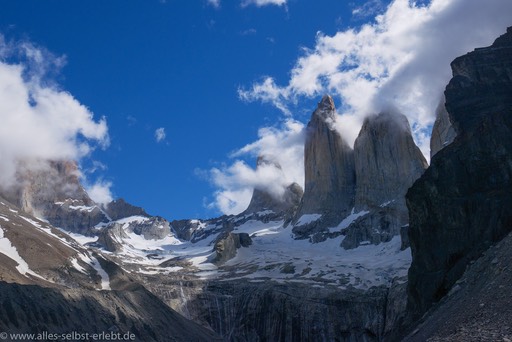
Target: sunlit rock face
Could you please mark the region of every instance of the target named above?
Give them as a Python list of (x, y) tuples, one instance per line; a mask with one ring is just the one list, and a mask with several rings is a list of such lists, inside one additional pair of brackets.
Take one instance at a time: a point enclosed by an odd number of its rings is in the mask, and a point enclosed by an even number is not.
[(456, 135), (455, 131), (449, 117), (449, 115), (446, 109), (444, 95), (436, 110), (436, 119), (432, 131), (430, 145), (430, 157), (432, 158), (435, 154), (448, 145), (453, 141)]
[(366, 118), (358, 137), (355, 142), (354, 147), (356, 176), (357, 182), (355, 196), (355, 210), (359, 211), (381, 207), (386, 203), (399, 202), (404, 204), (404, 197), (407, 190), (417, 178), (422, 175), (428, 165), (423, 155), (414, 142), (407, 118), (402, 114), (387, 112), (383, 112), (377, 115)]
[(314, 214), (322, 214), (322, 219), (313, 224), (296, 225), (293, 230), (298, 238), (306, 238), (329, 225), (335, 225), (349, 214), (354, 205), (355, 182), (354, 151), (333, 127), (336, 120), (336, 110), (332, 98), (326, 95), (322, 98), (308, 123), (304, 154), (305, 178), (305, 184), (304, 195), (294, 222), (298, 222), (303, 215)]
[(447, 112), (457, 134), (453, 142), (438, 152), (432, 159), (430, 167), (408, 192), (407, 201), (410, 214), (410, 238), (413, 260), (409, 273), (409, 297), (408, 306), (415, 317), (419, 317), (435, 302), (444, 296), (461, 275), (470, 261), (476, 258), (491, 245), (503, 238), (512, 228), (512, 31), (509, 27), (506, 34), (497, 39), (491, 47), (478, 49), (452, 61), (453, 76), (445, 91)]

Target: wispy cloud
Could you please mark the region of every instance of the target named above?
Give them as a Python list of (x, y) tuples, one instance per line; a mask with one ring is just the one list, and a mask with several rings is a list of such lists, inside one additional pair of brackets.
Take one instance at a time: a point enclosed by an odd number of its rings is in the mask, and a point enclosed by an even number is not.
[[(246, 209), (250, 201), (253, 189), (255, 188), (263, 189), (276, 197), (281, 196), (284, 192), (285, 187), (294, 182), (303, 186), (304, 181), (303, 156), (305, 135), (303, 123), (290, 119), (284, 122), (282, 126), (261, 128), (258, 133), (259, 139), (255, 142), (248, 144), (231, 155), (234, 160), (233, 164), (215, 168), (209, 170), (209, 177), (211, 181), (218, 189), (214, 195), (214, 201), (208, 204), (208, 208), (215, 208), (226, 214), (236, 214)], [(264, 156), (268, 160), (280, 164), (280, 169), (272, 163), (255, 168), (246, 164), (241, 158), (249, 156), (255, 160), (259, 156)], [(204, 172), (196, 172), (204, 177)]]
[[(434, 119), (435, 108), (445, 87), (451, 76), (450, 63), (454, 58), (480, 46), (488, 45), (510, 25), (510, 14), (512, 10), (512, 2), (500, 0), (438, 0), (415, 2), (407, 0), (394, 0), (385, 10), (372, 21), (359, 27), (338, 32), (332, 36), (319, 33), (316, 38), (316, 45), (310, 49), (304, 49), (291, 71), (288, 83), (279, 86), (271, 75), (266, 77), (247, 88), (238, 90), (240, 98), (249, 101), (258, 100), (271, 103), (290, 116), (291, 108), (302, 98), (318, 97), (329, 92), (341, 100), (340, 132), (351, 144), (356, 137), (363, 119), (366, 115), (394, 106), (407, 116), (412, 125), (416, 140), (424, 154), (428, 156), (428, 145), (429, 129)], [(358, 11), (362, 13), (370, 5), (361, 7)]]
[(240, 31), (240, 35), (245, 36), (251, 35), (255, 35), (257, 32), (257, 30), (253, 28), (250, 28), (242, 31)]
[(365, 3), (361, 5), (354, 7), (352, 11), (352, 14), (355, 19), (363, 19), (376, 16), (377, 14), (381, 14), (385, 11), (386, 7), (382, 0), (370, 0)]
[(215, 8), (220, 8), (221, 2), (220, 0), (207, 0), (207, 3), (211, 6)]
[(258, 7), (261, 7), (269, 5), (274, 5), (281, 6), (286, 5), (287, 1), (288, 0), (245, 0), (241, 2), (242, 7), (246, 7), (250, 5), (254, 5)]
[(154, 135), (157, 142), (159, 143), (165, 140), (166, 138), (166, 134), (164, 126), (156, 129)]

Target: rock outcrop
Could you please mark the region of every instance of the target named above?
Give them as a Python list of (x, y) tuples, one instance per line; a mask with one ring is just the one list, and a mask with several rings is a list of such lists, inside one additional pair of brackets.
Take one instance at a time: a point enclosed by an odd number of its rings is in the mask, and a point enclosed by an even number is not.
[(414, 181), (420, 177), (428, 166), (424, 156), (414, 142), (408, 120), (404, 115), (397, 113), (384, 112), (366, 118), (354, 145), (356, 180), (355, 203), (355, 212), (367, 212), (343, 231), (346, 236), (342, 243), (343, 248), (357, 248), (362, 241), (367, 241), (373, 244), (390, 241), (393, 237), (400, 234), (400, 229), (408, 223), (408, 213), (405, 201), (405, 194)]
[(126, 202), (124, 199), (120, 198), (109, 203), (105, 205), (105, 211), (112, 220), (117, 220), (128, 217), (133, 216), (141, 216), (148, 217), (148, 215), (143, 208), (135, 206), (131, 204)]
[(215, 256), (213, 262), (217, 264), (221, 264), (231, 259), (236, 256), (237, 250), (242, 247), (249, 247), (252, 243), (250, 236), (246, 233), (240, 233), (226, 232), (219, 235), (216, 240), (214, 247)]
[(436, 119), (432, 131), (430, 145), (430, 155), (431, 159), (438, 151), (450, 144), (454, 139), (456, 135), (455, 131), (452, 125), (447, 111), (445, 105), (445, 98), (444, 95), (436, 110)]
[(452, 61), (453, 76), (445, 91), (447, 111), (457, 135), (453, 142), (433, 156), (430, 167), (408, 192), (407, 201), (410, 214), (409, 234), (413, 259), (409, 272), (408, 307), (413, 317), (419, 317), (435, 302), (441, 299), (461, 276), (470, 261), (479, 257), (481, 253), (512, 231), (512, 30), (510, 27), (506, 34), (497, 39), (491, 47), (478, 49)]
[(106, 250), (110, 252), (118, 252), (122, 250), (123, 244), (123, 239), (127, 239), (129, 237), (124, 230), (122, 224), (117, 223), (113, 223), (101, 230), (98, 236), (96, 243), (103, 247)]
[[(355, 179), (354, 154), (353, 150), (334, 128), (334, 124), (336, 120), (336, 110), (332, 98), (326, 95), (321, 99), (308, 124), (304, 158), (305, 166), (305, 185), (304, 194), (294, 221), (293, 233), (300, 239), (307, 238), (314, 233), (326, 229), (329, 225), (334, 226), (350, 213), (354, 205)], [(322, 219), (313, 223), (303, 225), (299, 224), (301, 217), (309, 214), (317, 214), (322, 215)]]

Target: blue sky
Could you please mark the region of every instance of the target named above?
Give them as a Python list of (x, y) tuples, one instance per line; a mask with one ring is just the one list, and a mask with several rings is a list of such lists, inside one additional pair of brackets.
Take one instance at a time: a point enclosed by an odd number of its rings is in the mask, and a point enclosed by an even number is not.
[[(427, 59), (446, 64), (434, 76), (426, 66), (415, 79), (417, 98), (430, 98), (410, 119), (419, 144), (425, 144), (433, 118), (430, 109), (438, 103), (443, 84), (449, 76), (449, 60), (477, 44), (489, 45), (507, 27), (508, 0), (491, 0), (486, 4), (487, 12), (478, 14), (480, 4), (477, 0), (423, 1), (412, 4), (407, 1), (390, 1), (290, 0), (261, 1), (151, 0), (67, 1), (61, 0), (3, 1), (0, 17), (0, 32), (6, 45), (19, 52), (3, 54), (3, 64), (32, 66), (46, 75), (37, 78), (37, 89), (52, 88), (60, 98), (68, 94), (76, 101), (69, 110), (94, 114), (93, 118), (77, 120), (63, 137), (74, 144), (67, 155), (79, 158), (90, 189), (110, 190), (111, 194), (143, 207), (150, 213), (172, 219), (218, 216), (221, 211), (231, 213), (244, 207), (253, 185), (270, 187), (290, 181), (302, 181), (298, 165), (303, 128), (322, 93), (331, 92), (345, 119), (340, 121), (340, 131), (349, 141), (356, 135), (361, 117), (391, 98), (396, 99), (400, 109), (408, 109), (413, 98), (401, 98), (395, 94), (404, 86), (400, 80), (411, 79), (411, 70), (422, 69), (428, 62), (411, 52), (422, 50), (424, 35), (437, 28), (431, 37), (447, 39), (447, 44), (456, 46)], [(261, 175), (253, 170), (257, 154), (269, 152), (278, 155), (287, 175)], [(470, 39), (458, 37), (480, 19), (482, 26)], [(40, 51), (46, 64), (26, 51)], [(434, 90), (425, 91), (426, 85), (434, 78)], [(428, 46), (439, 46), (440, 42), (430, 38)], [(452, 19), (466, 12), (468, 20)], [(445, 28), (453, 31), (453, 37), (446, 38)], [(83, 152), (85, 144), (95, 150)], [(491, 24), (487, 15), (496, 15)], [(380, 19), (375, 19), (376, 14), (386, 14)], [(20, 52), (19, 46), (29, 46)], [(385, 61), (376, 64), (368, 60)], [(105, 123), (109, 133), (103, 132)], [(68, 138), (75, 133), (79, 138)], [(339, 56), (357, 56), (352, 59)]]

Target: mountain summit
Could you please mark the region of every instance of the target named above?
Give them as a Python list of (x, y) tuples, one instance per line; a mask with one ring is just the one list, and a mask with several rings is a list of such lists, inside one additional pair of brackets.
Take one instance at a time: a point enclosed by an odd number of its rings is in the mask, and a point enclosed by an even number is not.
[(296, 225), (292, 231), (300, 238), (306, 238), (317, 230), (315, 224), (300, 225), (301, 219), (304, 215), (320, 214), (325, 224), (335, 225), (349, 214), (354, 204), (355, 180), (354, 154), (352, 149), (339, 133), (335, 130), (334, 125), (337, 116), (333, 99), (326, 94), (319, 103), (317, 108), (313, 113), (307, 127), (307, 133), (304, 151), (305, 185), (304, 194), (295, 219)]

